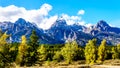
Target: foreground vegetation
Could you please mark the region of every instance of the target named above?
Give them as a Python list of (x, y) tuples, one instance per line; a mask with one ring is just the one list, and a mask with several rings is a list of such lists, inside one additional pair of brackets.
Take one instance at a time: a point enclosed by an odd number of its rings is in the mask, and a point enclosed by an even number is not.
[(64, 44), (58, 44), (54, 45), (42, 44), (39, 43), (39, 39), (34, 30), (33, 30), (31, 35), (29, 39), (30, 40), (27, 40), (25, 35), (24, 34), (21, 38), (21, 42), (19, 43), (9, 43), (5, 40), (11, 36), (9, 35), (7, 35), (5, 31), (5, 33), (0, 32), (0, 68), (16, 66), (37, 66), (48, 66), (53, 65), (51, 66), (62, 65), (77, 64), (91, 64), (89, 65), (98, 64), (105, 64), (105, 60), (116, 59), (120, 59), (120, 44), (119, 44), (115, 46), (108, 46), (107, 47), (106, 42), (105, 38), (101, 43), (102, 44), (98, 45), (96, 44), (97, 40), (95, 39), (89, 40), (85, 47), (78, 45), (76, 41), (68, 42)]

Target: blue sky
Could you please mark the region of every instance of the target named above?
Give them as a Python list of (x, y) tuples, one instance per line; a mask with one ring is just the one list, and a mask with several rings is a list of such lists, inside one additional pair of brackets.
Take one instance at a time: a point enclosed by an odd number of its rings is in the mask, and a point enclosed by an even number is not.
[(70, 15), (77, 15), (77, 12), (82, 9), (83, 11), (84, 9), (85, 13), (86, 14), (82, 15), (82, 19), (87, 23), (91, 23), (94, 24), (98, 22), (100, 20), (104, 20), (108, 22), (110, 24), (114, 26), (116, 26), (120, 27), (119, 22), (120, 24), (120, 0), (0, 0), (0, 6), (5, 7), (10, 5), (14, 5), (19, 7), (23, 7), (27, 9), (28, 10), (39, 9), (41, 5), (42, 6), (45, 2), (46, 3), (52, 6), (52, 10), (49, 13), (49, 15), (54, 15), (59, 14), (57, 15), (64, 13)]

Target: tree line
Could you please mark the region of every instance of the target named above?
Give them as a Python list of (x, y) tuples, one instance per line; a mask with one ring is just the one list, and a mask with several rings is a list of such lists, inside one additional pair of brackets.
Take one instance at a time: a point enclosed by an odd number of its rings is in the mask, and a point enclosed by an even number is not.
[(98, 45), (96, 44), (97, 40), (95, 39), (89, 40), (87, 44), (83, 47), (77, 44), (77, 42), (75, 40), (71, 42), (68, 42), (64, 44), (57, 44), (53, 45), (47, 44), (40, 44), (39, 41), (39, 37), (37, 35), (35, 30), (33, 30), (31, 35), (28, 41), (26, 37), (24, 34), (21, 38), (21, 42), (19, 43), (8, 43), (6, 40), (11, 36), (6, 33), (7, 32), (3, 33), (4, 32), (0, 31), (0, 67), (5, 68), (3, 67), (9, 66), (13, 64), (20, 66), (32, 66), (36, 64), (42, 65), (45, 61), (47, 63), (52, 61), (59, 62), (63, 61), (68, 64), (72, 63), (73, 61), (84, 60), (86, 61), (86, 64), (102, 63), (104, 60), (109, 59), (120, 59), (120, 44), (112, 46), (110, 46), (106, 45), (106, 40), (104, 39), (102, 40), (100, 45)]

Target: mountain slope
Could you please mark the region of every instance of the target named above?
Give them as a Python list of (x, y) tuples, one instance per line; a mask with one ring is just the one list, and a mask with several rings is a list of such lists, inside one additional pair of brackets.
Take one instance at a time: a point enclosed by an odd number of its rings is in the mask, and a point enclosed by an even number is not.
[(87, 28), (87, 31), (86, 32), (92, 35), (96, 38), (101, 39), (99, 40), (106, 39), (109, 44), (111, 45), (115, 45), (119, 43), (120, 41), (120, 28), (114, 27), (109, 26), (105, 21), (102, 20), (100, 21), (94, 26), (91, 27), (93, 28)]
[(78, 24), (71, 25), (67, 25), (65, 20), (57, 20), (49, 30), (47, 30), (47, 34), (48, 34), (53, 38), (62, 42), (72, 41), (75, 40), (81, 45), (85, 45), (86, 42), (90, 39), (92, 39), (92, 36), (83, 32), (82, 31), (84, 27), (85, 26), (77, 25)]
[(40, 39), (40, 43), (49, 44), (62, 44), (66, 42), (76, 40), (79, 45), (85, 45), (88, 41), (89, 40), (95, 38), (98, 40), (98, 44), (100, 44), (101, 40), (106, 39), (107, 39), (107, 44), (111, 45), (115, 45), (119, 43), (120, 41), (120, 28), (114, 27), (109, 26), (106, 22), (102, 20), (100, 21), (95, 25), (88, 28), (84, 26), (78, 25), (80, 24), (67, 25), (65, 20), (64, 19), (60, 19), (56, 20), (56, 21), (52, 26), (51, 28), (47, 30), (42, 30), (44, 29), (39, 28), (33, 23), (28, 22), (21, 18), (19, 18), (15, 23), (7, 22), (2, 22), (0, 23), (0, 27), (3, 32), (7, 31), (8, 34), (11, 34), (11, 39), (8, 41), (15, 42), (19, 42), (21, 41), (21, 37), (22, 35), (26, 35), (26, 36), (28, 40), (31, 34), (32, 30), (36, 30), (36, 32)]

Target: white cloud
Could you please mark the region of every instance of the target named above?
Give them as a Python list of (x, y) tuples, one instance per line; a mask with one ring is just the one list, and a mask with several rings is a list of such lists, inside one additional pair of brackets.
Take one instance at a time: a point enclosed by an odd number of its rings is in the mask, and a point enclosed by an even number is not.
[(79, 10), (78, 13), (78, 15), (84, 15), (85, 11), (83, 10)]
[[(50, 27), (51, 24), (52, 26), (52, 22), (56, 21), (57, 17), (56, 15), (54, 16), (47, 17), (50, 15), (47, 13), (50, 13), (48, 12), (52, 10), (52, 6), (48, 4), (43, 4), (39, 9), (29, 10), (28, 10), (23, 7), (19, 7), (12, 5), (5, 7), (0, 7), (0, 20), (1, 22), (8, 21), (15, 22), (18, 18), (22, 18), (28, 21), (36, 23), (38, 27), (45, 29), (51, 28)], [(44, 27), (43, 25), (44, 23)]]
[(4, 7), (0, 7), (0, 20), (1, 22), (6, 21), (13, 21), (11, 22), (17, 21), (15, 20), (19, 18), (17, 17), (21, 17), (25, 11), (25, 9), (21, 7), (19, 7), (19, 8), (13, 5), (9, 5), (11, 6)]
[(41, 28), (45, 29), (49, 29), (52, 25), (52, 23), (53, 25), (56, 20), (57, 20), (58, 16), (56, 15), (54, 16), (53, 16), (49, 18), (44, 19), (44, 22), (40, 24)]
[(68, 25), (72, 25), (76, 23), (80, 25), (84, 25), (85, 23), (86, 22), (82, 20), (81, 16), (76, 15), (78, 16), (70, 16), (66, 14), (62, 14), (62, 18), (65, 19)]
[(83, 10), (79, 10), (77, 14), (78, 15), (70, 16), (67, 14), (62, 14), (63, 19), (65, 19), (68, 25), (71, 25), (76, 23), (80, 25), (85, 25), (85, 21), (81, 19), (83, 18), (79, 15), (84, 15), (85, 11)]
[[(26, 20), (26, 21), (33, 22), (40, 28), (47, 29), (49, 29), (52, 25), (58, 18), (58, 15), (56, 15), (50, 16), (49, 13), (52, 9), (52, 6), (48, 4), (44, 3), (46, 4), (44, 4), (38, 9), (28, 10), (23, 7), (18, 7), (14, 5), (12, 5), (5, 7), (0, 7), (0, 22), (7, 21), (15, 22), (15, 21), (19, 19), (17, 18), (22, 18)], [(85, 12), (84, 10), (80, 10), (79, 12), (78, 10), (78, 15), (69, 16), (68, 14), (61, 14), (62, 16), (66, 21), (68, 25), (71, 25), (77, 23), (81, 25), (85, 25), (85, 21), (81, 19), (83, 18), (79, 15), (83, 15)]]

